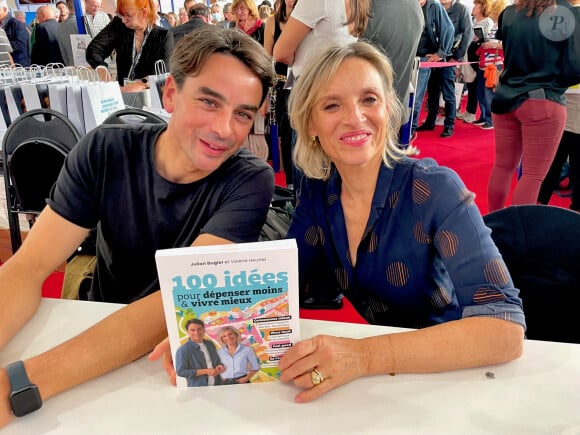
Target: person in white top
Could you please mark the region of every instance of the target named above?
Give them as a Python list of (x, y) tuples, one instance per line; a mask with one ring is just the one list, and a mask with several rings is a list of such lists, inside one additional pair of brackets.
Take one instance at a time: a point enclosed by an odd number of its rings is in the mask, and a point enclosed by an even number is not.
[(273, 55), (275, 61), (291, 65), (294, 78), (299, 76), (308, 56), (313, 55), (318, 49), (326, 47), (330, 43), (348, 44), (353, 41), (364, 32), (368, 20), (370, 8), (370, 0), (308, 0), (297, 3), (280, 37), (274, 46)]
[(101, 9), (102, 0), (84, 0), (85, 9), (85, 13), (84, 20), (86, 33), (90, 35), (92, 38), (98, 34), (110, 21), (109, 15), (100, 9)]

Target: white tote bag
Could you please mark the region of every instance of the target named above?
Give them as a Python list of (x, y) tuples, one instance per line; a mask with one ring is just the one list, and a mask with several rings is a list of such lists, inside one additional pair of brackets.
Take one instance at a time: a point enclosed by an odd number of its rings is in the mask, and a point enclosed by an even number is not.
[(155, 64), (155, 74), (148, 76), (148, 80), (150, 91), (150, 104), (146, 104), (146, 106), (156, 108), (163, 109), (163, 105), (162, 98), (166, 80), (169, 74), (166, 70), (165, 62), (162, 60), (158, 60)]
[(84, 85), (86, 85), (86, 81), (84, 84), (78, 81), (69, 83), (66, 87), (66, 100), (67, 116), (82, 136), (86, 133), (85, 128), (83, 108), (83, 103), (81, 94), (81, 90)]
[(48, 86), (48, 91), (50, 103), (50, 108), (66, 116), (68, 115), (67, 110), (67, 100), (66, 89), (67, 85), (63, 83), (49, 83)]
[(85, 132), (87, 133), (99, 125), (111, 114), (124, 108), (125, 106), (119, 83), (115, 81), (97, 82), (82, 86), (82, 100), (84, 119)]

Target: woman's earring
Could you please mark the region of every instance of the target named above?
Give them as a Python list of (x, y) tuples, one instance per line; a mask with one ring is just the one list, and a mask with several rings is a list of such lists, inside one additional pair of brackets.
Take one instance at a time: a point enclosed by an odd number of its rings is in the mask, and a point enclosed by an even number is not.
[(318, 141), (318, 137), (316, 136), (310, 136), (310, 146), (315, 147), (317, 146), (319, 142)]

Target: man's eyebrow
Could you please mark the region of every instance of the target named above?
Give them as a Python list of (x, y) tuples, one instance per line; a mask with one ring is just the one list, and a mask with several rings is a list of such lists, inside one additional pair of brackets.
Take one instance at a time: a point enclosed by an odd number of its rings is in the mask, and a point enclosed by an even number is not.
[[(212, 97), (215, 98), (221, 102), (226, 102), (226, 98), (221, 94), (210, 88), (205, 86), (203, 86), (199, 88), (200, 92), (204, 94)], [(238, 107), (238, 108), (244, 110), (248, 110), (253, 112), (257, 112), (259, 108), (257, 106), (249, 104), (243, 104)]]

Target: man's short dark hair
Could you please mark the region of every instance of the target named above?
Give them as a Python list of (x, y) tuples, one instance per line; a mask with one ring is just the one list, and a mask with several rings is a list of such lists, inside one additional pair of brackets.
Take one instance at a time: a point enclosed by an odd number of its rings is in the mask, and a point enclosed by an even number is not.
[(200, 325), (205, 331), (205, 324), (199, 319), (190, 319), (186, 322), (185, 327), (185, 329), (188, 330), (188, 329), (191, 324), (195, 324)]
[(224, 4), (223, 8), (223, 12), (224, 14), (230, 12), (231, 12), (232, 4), (233, 3), (227, 3), (225, 4)]
[(206, 5), (200, 3), (196, 4), (195, 4), (189, 9), (188, 14), (189, 19), (193, 19), (192, 18), (197, 16), (204, 17), (209, 19), (210, 15), (210, 10)]
[(186, 34), (176, 45), (170, 60), (170, 71), (175, 81), (177, 88), (181, 89), (188, 76), (194, 77), (201, 72), (210, 56), (216, 53), (230, 55), (238, 59), (251, 70), (262, 83), (262, 104), (270, 87), (274, 85), (276, 77), (273, 68), (271, 58), (260, 44), (243, 32), (236, 29), (226, 29), (219, 26), (209, 25), (194, 30)]

